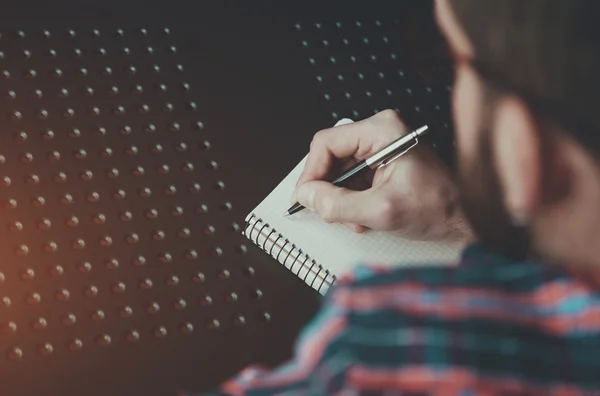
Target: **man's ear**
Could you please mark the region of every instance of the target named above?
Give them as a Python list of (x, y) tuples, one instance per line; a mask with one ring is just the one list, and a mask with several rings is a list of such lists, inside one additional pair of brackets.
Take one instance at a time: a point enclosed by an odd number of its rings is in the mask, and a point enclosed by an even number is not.
[(495, 167), (502, 190), (504, 204), (515, 225), (523, 226), (528, 224), (540, 204), (542, 180), (542, 155), (537, 123), (528, 108), (523, 102), (513, 97), (507, 97), (498, 101), (492, 124), (491, 149)]

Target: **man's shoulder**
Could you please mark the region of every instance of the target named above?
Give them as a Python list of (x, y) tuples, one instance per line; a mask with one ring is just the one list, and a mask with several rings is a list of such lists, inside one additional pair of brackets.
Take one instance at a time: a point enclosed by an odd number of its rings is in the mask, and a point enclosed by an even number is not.
[(372, 328), (379, 326), (390, 331), (396, 331), (416, 319), (423, 326), (446, 330), (455, 324), (473, 320), (487, 328), (498, 326), (513, 325), (526, 332), (538, 334), (553, 334), (560, 337), (576, 336), (582, 327), (581, 318), (594, 317), (586, 325), (586, 331), (596, 335), (600, 333), (600, 324), (595, 313), (600, 312), (600, 287), (554, 265), (542, 262), (528, 261), (512, 261), (488, 252), (480, 246), (474, 245), (465, 250), (459, 263), (452, 265), (433, 265), (396, 268), (373, 265), (362, 265), (342, 279), (328, 293), (325, 306), (338, 317), (344, 318), (349, 329)]

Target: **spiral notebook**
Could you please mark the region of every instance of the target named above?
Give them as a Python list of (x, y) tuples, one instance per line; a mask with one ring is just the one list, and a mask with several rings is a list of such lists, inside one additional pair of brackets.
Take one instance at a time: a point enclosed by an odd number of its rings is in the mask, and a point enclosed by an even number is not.
[[(359, 264), (371, 264), (395, 266), (454, 264), (458, 259), (461, 251), (445, 245), (431, 242), (419, 242), (407, 240), (388, 232), (368, 230), (359, 235), (341, 224), (324, 222), (319, 216), (307, 209), (286, 218), (283, 214), (290, 207), (290, 200), (296, 183), (304, 167), (306, 156), (245, 219), (244, 235), (309, 285), (323, 294), (335, 283), (337, 278), (349, 271)], [(353, 121), (344, 118), (336, 126)]]

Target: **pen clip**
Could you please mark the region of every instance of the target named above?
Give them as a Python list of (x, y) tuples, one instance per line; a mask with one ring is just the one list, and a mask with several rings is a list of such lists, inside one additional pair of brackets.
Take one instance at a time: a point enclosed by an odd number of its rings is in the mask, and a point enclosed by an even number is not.
[(403, 151), (392, 157), (381, 162), (377, 168), (378, 169), (379, 169), (385, 166), (391, 162), (395, 160), (406, 153), (407, 152), (412, 148), (417, 145), (418, 141), (418, 137), (417, 139), (416, 137), (414, 143)]

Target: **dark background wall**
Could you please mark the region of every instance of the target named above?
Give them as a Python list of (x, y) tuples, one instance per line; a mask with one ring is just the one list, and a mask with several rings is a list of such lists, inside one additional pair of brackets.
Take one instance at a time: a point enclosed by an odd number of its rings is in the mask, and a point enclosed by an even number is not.
[(318, 309), (319, 295), (240, 235), (244, 218), (307, 152), (312, 134), (344, 117), (361, 119), (387, 108), (394, 108), (414, 127), (427, 122), (433, 129), (427, 140), (451, 165), (453, 148), (448, 103), (451, 74), (436, 40), (430, 1), (237, 2), (113, 1), (4, 2), (0, 7), (0, 202), (0, 395), (174, 395), (179, 390), (202, 390), (212, 387), (252, 362), (274, 365), (289, 357), (296, 334)]

